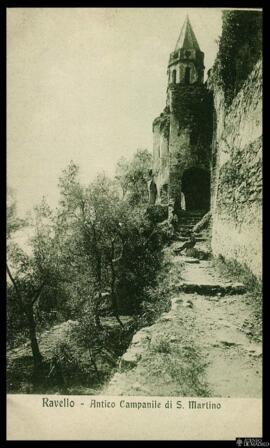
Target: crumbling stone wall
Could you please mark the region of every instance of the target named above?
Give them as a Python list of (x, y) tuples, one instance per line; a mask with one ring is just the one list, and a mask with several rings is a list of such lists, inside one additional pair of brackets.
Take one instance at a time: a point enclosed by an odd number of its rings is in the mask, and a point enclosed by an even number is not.
[(165, 110), (159, 117), (154, 120), (153, 127), (153, 179), (156, 185), (157, 189), (157, 203), (166, 204), (168, 199), (169, 168), (169, 140), (170, 118), (170, 114)]
[(233, 259), (247, 266), (259, 279), (262, 274), (261, 260), (262, 256), (262, 63), (260, 59), (230, 104), (226, 106), (224, 91), (218, 82), (213, 81), (214, 101), (215, 105), (212, 162), (212, 241), (212, 248), (214, 255), (221, 255), (228, 259)]

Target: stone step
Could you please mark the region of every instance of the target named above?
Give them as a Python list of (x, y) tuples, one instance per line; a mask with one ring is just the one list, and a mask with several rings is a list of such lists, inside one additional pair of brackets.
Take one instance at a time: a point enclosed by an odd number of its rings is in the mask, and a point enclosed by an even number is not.
[(180, 223), (179, 225), (178, 223), (178, 227), (181, 228), (186, 228), (186, 229), (194, 227), (193, 226), (193, 224), (187, 224), (189, 223), (185, 224)]
[(196, 220), (198, 221), (202, 219), (202, 217), (198, 215), (199, 216), (180, 216), (179, 219), (180, 222), (192, 220)]
[[(184, 242), (189, 241), (189, 237), (181, 236), (182, 237), (177, 237), (177, 241)], [(207, 238), (203, 237), (196, 237), (196, 242), (202, 241), (200, 242), (206, 242), (207, 240)]]
[(178, 229), (182, 228), (188, 230), (192, 230), (194, 226), (195, 228), (196, 224), (197, 223), (191, 223), (193, 224), (184, 225), (186, 226), (180, 225), (179, 224)]
[[(178, 232), (179, 236), (188, 236), (190, 235), (190, 231), (186, 230), (179, 230)], [(193, 232), (195, 236), (199, 237), (204, 235), (203, 232)]]
[[(189, 241), (190, 240), (190, 236), (189, 234), (181, 233), (179, 235), (178, 233), (177, 240), (180, 241), (180, 238), (185, 238), (185, 241)], [(206, 235), (202, 234), (194, 234), (194, 235), (196, 239), (196, 241), (199, 241), (200, 238), (206, 238)]]
[(183, 215), (179, 217), (179, 220), (189, 220), (193, 219), (200, 220), (202, 219), (203, 215), (191, 215), (193, 216), (187, 215), (189, 216), (185, 215)]
[(191, 220), (200, 220), (200, 219), (199, 215), (198, 217), (194, 216), (183, 216), (181, 217), (180, 215), (179, 220), (179, 222), (183, 222), (185, 221), (187, 222)]
[(178, 228), (188, 229), (192, 229), (194, 226), (194, 224), (192, 223), (180, 223), (179, 225), (178, 223)]
[(178, 225), (178, 230), (186, 231), (190, 231), (192, 230), (194, 226), (192, 225), (184, 226), (180, 225), (179, 227)]
[(193, 225), (185, 226), (179, 225), (181, 226), (178, 226), (177, 230), (179, 231), (183, 231), (187, 232), (192, 231), (194, 226)]
[(202, 216), (206, 214), (206, 211), (204, 210), (187, 210), (185, 211), (180, 211), (180, 216), (196, 216), (200, 215)]
[(197, 216), (189, 216), (181, 217), (180, 215), (179, 220), (181, 222), (186, 221), (190, 221), (195, 220), (199, 222), (202, 218), (204, 216), (199, 216), (199, 215)]
[(196, 258), (192, 257), (184, 256), (182, 256), (181, 260), (187, 263), (194, 264), (199, 264), (200, 262), (200, 260)]
[(192, 226), (192, 227), (197, 224), (200, 220), (193, 219), (195, 220), (181, 221), (178, 223), (179, 228), (181, 226)]
[(202, 295), (216, 295), (218, 294), (223, 295), (244, 294), (246, 291), (246, 287), (241, 283), (224, 283), (226, 284), (218, 283), (212, 283), (208, 282), (204, 283), (197, 283), (187, 282), (183, 281), (179, 286), (179, 291), (182, 291), (186, 293), (196, 293)]

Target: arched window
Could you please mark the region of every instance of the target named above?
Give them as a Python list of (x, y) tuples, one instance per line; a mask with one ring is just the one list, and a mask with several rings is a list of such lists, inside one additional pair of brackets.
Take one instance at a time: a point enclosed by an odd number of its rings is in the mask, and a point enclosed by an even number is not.
[(173, 70), (172, 73), (172, 83), (175, 84), (176, 82), (176, 70)]
[(190, 84), (190, 67), (186, 67), (185, 72), (185, 84)]

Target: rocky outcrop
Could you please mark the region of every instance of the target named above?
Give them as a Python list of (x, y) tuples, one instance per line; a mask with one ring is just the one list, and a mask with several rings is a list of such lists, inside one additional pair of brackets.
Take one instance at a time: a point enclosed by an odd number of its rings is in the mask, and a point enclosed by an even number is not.
[(132, 368), (136, 366), (138, 362), (141, 358), (143, 352), (147, 347), (151, 339), (150, 334), (149, 328), (147, 327), (141, 330), (134, 335), (129, 349), (125, 352), (120, 361), (119, 367), (121, 372)]

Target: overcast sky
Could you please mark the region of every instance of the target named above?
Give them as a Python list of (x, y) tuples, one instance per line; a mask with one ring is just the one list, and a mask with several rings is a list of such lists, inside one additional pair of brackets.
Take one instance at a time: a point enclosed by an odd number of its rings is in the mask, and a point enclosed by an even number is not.
[(109, 174), (113, 174), (115, 163), (122, 156), (130, 157), (137, 148), (147, 148), (152, 152), (152, 120), (162, 112), (165, 106), (167, 79), (166, 72), (169, 54), (173, 50), (187, 12), (201, 49), (205, 54), (206, 73), (213, 63), (217, 50), (216, 39), (221, 35), (221, 11), (217, 9), (151, 8), (104, 9), (80, 8), (22, 8), (8, 10), (7, 123), (7, 170), (8, 185), (15, 189), (19, 213), (23, 214), (45, 195), (51, 205), (55, 207), (58, 197), (57, 185), (59, 176), (71, 159), (79, 164), (83, 183), (92, 180), (99, 171), (104, 170)]

